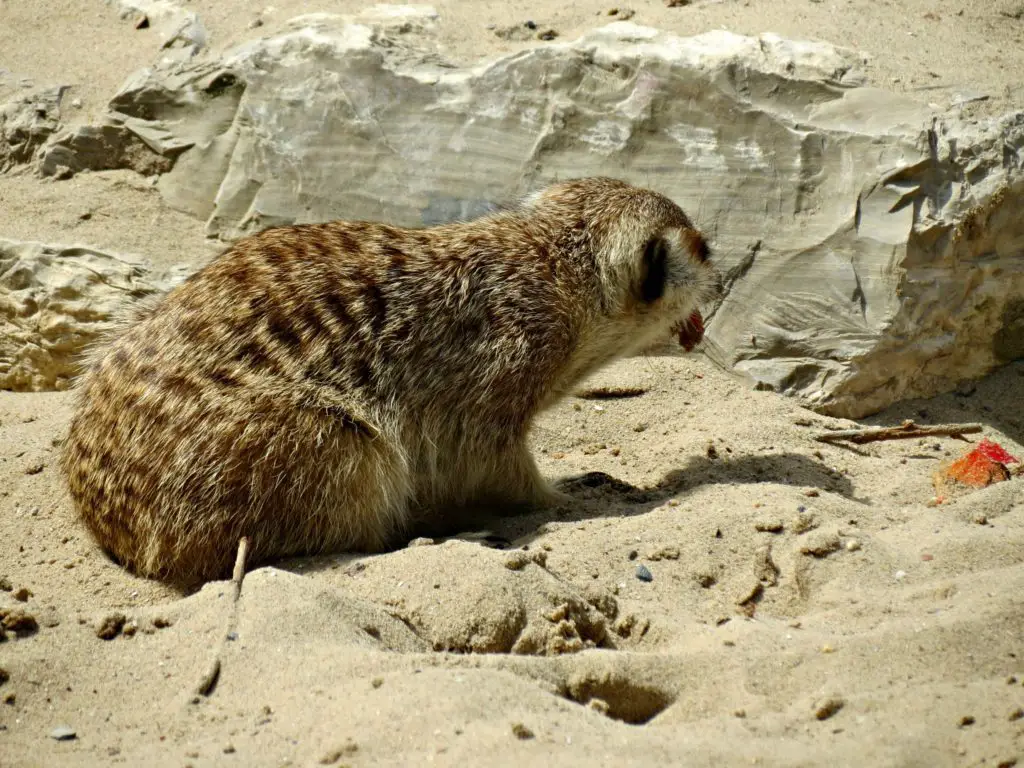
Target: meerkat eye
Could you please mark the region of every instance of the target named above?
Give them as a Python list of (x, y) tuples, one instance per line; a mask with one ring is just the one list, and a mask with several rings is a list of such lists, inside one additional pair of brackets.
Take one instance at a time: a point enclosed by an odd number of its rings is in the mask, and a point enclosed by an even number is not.
[(656, 301), (664, 295), (667, 277), (668, 244), (660, 237), (655, 237), (648, 241), (645, 247), (643, 255), (643, 278), (640, 288), (640, 294), (643, 301), (649, 303)]
[(711, 257), (711, 251), (707, 242), (702, 235), (695, 231), (691, 230), (684, 235), (684, 242), (693, 258), (702, 264), (708, 262)]

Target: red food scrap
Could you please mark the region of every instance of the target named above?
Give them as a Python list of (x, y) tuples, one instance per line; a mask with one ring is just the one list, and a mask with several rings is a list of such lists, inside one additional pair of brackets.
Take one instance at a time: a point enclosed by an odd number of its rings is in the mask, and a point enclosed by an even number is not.
[(982, 454), (986, 457), (993, 461), (1004, 465), (1015, 463), (1019, 463), (1020, 460), (1010, 454), (998, 444), (988, 440), (987, 438), (982, 438), (977, 445), (974, 450)]
[(688, 352), (693, 350), (702, 339), (704, 334), (704, 329), (702, 316), (699, 311), (694, 311), (686, 321), (679, 325), (676, 329), (680, 345), (684, 347)]
[(1019, 459), (1010, 454), (998, 444), (983, 438), (978, 444), (958, 459), (936, 473), (935, 480), (936, 491), (941, 491), (957, 485), (975, 488), (982, 488), (997, 482), (1009, 480), (1011, 475), (1005, 464), (1019, 463)]

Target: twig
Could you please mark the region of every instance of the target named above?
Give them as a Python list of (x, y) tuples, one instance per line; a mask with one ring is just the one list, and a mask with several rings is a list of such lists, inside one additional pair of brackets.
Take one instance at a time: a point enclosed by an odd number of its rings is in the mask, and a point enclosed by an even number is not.
[(641, 387), (595, 387), (593, 388), (579, 390), (573, 394), (577, 397), (583, 399), (604, 399), (631, 398), (640, 396), (646, 393), (648, 389)]
[(232, 581), (234, 588), (234, 593), (233, 602), (237, 602), (240, 596), (243, 578), (244, 579), (246, 560), (249, 541), (248, 537), (242, 537), (239, 541), (237, 553), (232, 575)]
[(212, 692), (219, 678), (221, 664), (218, 651), (211, 661), (195, 689), (195, 694), (203, 696), (209, 696)]
[(193, 703), (198, 703), (200, 696), (207, 696), (211, 695), (219, 679), (221, 670), (221, 658), (225, 643), (232, 639), (237, 621), (237, 605), (240, 598), (245, 569), (249, 543), (248, 537), (242, 537), (239, 542), (231, 580), (233, 590), (227, 625), (219, 643), (215, 650), (207, 667), (194, 689)]
[(982, 432), (982, 424), (973, 423), (934, 425), (917, 425), (912, 421), (908, 420), (895, 427), (873, 427), (858, 429), (833, 431), (817, 435), (815, 439), (820, 442), (830, 443), (844, 441), (860, 444), (877, 441), (915, 438), (933, 436), (961, 437), (966, 434)]

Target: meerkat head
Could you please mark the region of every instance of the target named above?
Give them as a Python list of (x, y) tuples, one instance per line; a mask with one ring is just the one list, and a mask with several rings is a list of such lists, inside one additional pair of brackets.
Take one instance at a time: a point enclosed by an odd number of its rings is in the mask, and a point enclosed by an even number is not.
[(720, 279), (711, 262), (710, 246), (681, 208), (663, 195), (610, 178), (585, 178), (555, 184), (534, 195), (529, 202), (536, 210), (550, 210), (566, 228), (576, 232), (576, 247), (592, 258), (599, 282), (601, 310), (607, 321), (605, 329), (616, 334), (627, 347), (636, 350), (669, 333), (678, 333), (679, 342), (689, 350), (699, 342), (704, 331), (699, 306), (714, 296)]

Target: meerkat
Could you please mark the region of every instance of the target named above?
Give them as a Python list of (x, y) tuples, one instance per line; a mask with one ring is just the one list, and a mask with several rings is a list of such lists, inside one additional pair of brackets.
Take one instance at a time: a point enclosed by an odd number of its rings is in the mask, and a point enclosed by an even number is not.
[(699, 306), (713, 295), (717, 280), (706, 240), (679, 206), (657, 193), (604, 177), (554, 183), (511, 207), (470, 221), (419, 229), (346, 221), (276, 227), (242, 239), (167, 294), (93, 356), (77, 384), (76, 404), (60, 460), (74, 505), (106, 553), (135, 573), (188, 586), (228, 575), (239, 537), (249, 536), (249, 565), (302, 554), (384, 551), (404, 543), (412, 525), (474, 505), (544, 506), (565, 498), (542, 478), (526, 444), (532, 421), (596, 369), (673, 333), (688, 350), (702, 334)]

